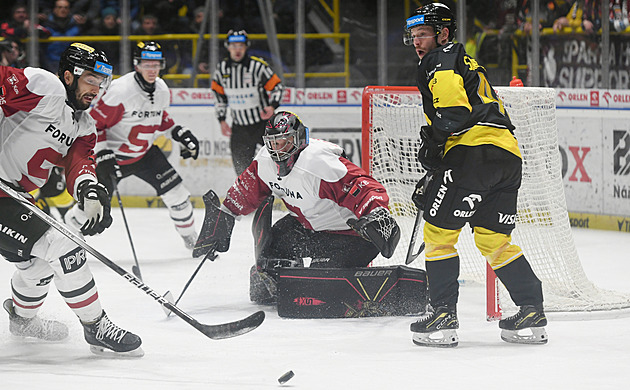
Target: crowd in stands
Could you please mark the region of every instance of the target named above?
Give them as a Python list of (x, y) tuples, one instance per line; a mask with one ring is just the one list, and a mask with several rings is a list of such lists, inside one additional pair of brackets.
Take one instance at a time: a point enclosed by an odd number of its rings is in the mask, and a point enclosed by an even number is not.
[[(476, 57), (490, 56), (487, 60), (502, 68), (501, 58), (510, 59), (514, 34), (527, 38), (536, 23), (531, 22), (532, 0), (467, 0), (467, 52)], [(40, 38), (53, 37), (94, 35), (103, 36), (119, 36), (121, 27), (120, 0), (38, 0), (39, 10), (36, 27)], [(175, 34), (179, 33), (198, 34), (204, 17), (204, 0), (129, 0), (130, 6), (131, 34), (136, 35)], [(601, 0), (540, 0), (538, 28), (544, 31), (596, 34), (602, 29)], [(30, 22), (26, 0), (2, 0), (0, 7), (0, 39), (10, 40), (18, 45), (18, 59), (11, 59), (13, 43), (0, 44), (0, 57), (7, 55), (9, 62), (22, 67), (26, 65), (24, 41), (29, 35)], [(249, 33), (265, 33), (257, 0), (219, 0), (219, 29), (222, 34), (231, 29), (238, 30), (245, 29)], [(167, 59), (166, 73), (192, 73), (193, 56), (191, 40), (162, 41)], [(294, 20), (295, 4), (294, 0), (272, 0), (277, 33), (294, 33)], [(610, 0), (610, 32), (630, 32), (628, 0)], [(40, 66), (55, 71), (59, 57), (70, 42), (53, 42), (40, 45)], [(120, 66), (119, 41), (105, 41), (91, 43), (107, 53), (116, 67)], [(455, 6), (455, 0), (447, 1), (447, 5)], [(363, 6), (370, 2), (355, 0)], [(202, 59), (207, 57), (207, 51), (200, 54)], [(198, 71), (208, 71), (202, 67)]]

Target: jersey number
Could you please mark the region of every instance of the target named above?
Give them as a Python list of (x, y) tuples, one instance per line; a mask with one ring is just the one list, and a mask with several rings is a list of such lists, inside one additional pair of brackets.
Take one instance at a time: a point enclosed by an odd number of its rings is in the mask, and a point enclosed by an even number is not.
[(497, 98), (490, 84), (486, 78), (484, 73), (478, 72), (479, 81), (478, 94), (484, 103), (490, 103), (495, 102), (499, 105), (499, 109), (502, 114), (505, 115), (505, 111), (503, 103), (500, 99)]
[[(140, 149), (133, 150), (125, 144), (120, 147), (120, 151), (127, 153), (141, 153), (148, 149), (150, 145), (149, 140), (140, 138), (140, 134), (153, 134), (158, 128), (158, 126), (148, 126), (138, 125), (133, 127), (129, 135), (128, 139), (131, 144), (136, 146)], [(148, 138), (152, 138), (151, 136)]]

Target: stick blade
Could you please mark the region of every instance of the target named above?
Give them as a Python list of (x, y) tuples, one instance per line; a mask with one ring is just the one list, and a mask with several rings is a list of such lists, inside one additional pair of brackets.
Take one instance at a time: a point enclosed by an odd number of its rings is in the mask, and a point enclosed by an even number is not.
[(243, 319), (227, 323), (214, 325), (209, 325), (199, 324), (198, 330), (210, 338), (216, 340), (231, 338), (245, 334), (255, 329), (262, 324), (265, 318), (265, 315), (264, 311), (258, 311)]
[[(163, 296), (166, 300), (172, 304), (174, 304), (174, 299), (173, 294), (172, 294), (169, 289)], [(164, 311), (167, 317), (171, 315), (170, 314), (173, 312), (171, 310), (164, 306), (162, 306), (162, 308)]]

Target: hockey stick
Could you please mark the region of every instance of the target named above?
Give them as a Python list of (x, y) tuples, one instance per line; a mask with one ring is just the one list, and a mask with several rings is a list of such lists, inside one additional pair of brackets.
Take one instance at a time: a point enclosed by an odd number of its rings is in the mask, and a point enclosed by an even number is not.
[(414, 261), (423, 251), (425, 247), (425, 243), (423, 241), (417, 252), (413, 254), (413, 249), (417, 240), (419, 230), (423, 217), (422, 218), (423, 212), (422, 210), (418, 210), (415, 221), (414, 226), (411, 237), (409, 246), (406, 257), (405, 264), (407, 265)]
[[(213, 261), (218, 257), (217, 253), (212, 249), (202, 260), (193, 273), (185, 285), (182, 291), (177, 299), (174, 304), (177, 305), (186, 291), (189, 286), (207, 259), (208, 260)], [(163, 296), (172, 302), (172, 293), (168, 290)], [(166, 313), (167, 317), (171, 315), (171, 311), (164, 308), (164, 310)]]
[(91, 254), (97, 259), (118, 274), (151, 297), (159, 303), (173, 312), (179, 317), (199, 331), (211, 339), (223, 339), (238, 336), (249, 332), (257, 328), (265, 320), (265, 315), (264, 311), (259, 311), (243, 319), (227, 323), (212, 325), (208, 325), (200, 323), (159, 294), (135, 276), (129, 273), (112, 261), (86, 243), (80, 236), (70, 230), (64, 225), (46, 214), (16, 191), (0, 180), (0, 189), (17, 201), (50, 226), (54, 228)]
[(127, 233), (132, 252), (134, 258), (135, 264), (132, 268), (132, 272), (138, 279), (142, 280), (142, 278), (139, 266), (138, 260), (133, 242), (129, 227), (124, 210), (120, 194), (117, 185), (116, 178), (112, 173), (111, 179), (113, 186), (114, 191), (116, 195), (123, 220)]
[[(423, 241), (416, 253), (413, 253), (413, 249), (415, 245), (423, 217), (423, 210), (418, 208), (412, 232), (409, 246), (406, 257), (405, 264), (407, 265), (414, 261), (425, 249), (425, 244)], [(422, 196), (424, 196), (424, 192), (427, 187), (432, 179), (432, 172), (427, 172), (423, 178), (424, 182), (422, 189)]]

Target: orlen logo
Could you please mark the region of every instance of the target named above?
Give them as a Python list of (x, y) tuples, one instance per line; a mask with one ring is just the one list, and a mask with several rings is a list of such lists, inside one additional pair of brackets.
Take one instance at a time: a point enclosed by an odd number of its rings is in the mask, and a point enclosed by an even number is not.
[(347, 92), (344, 90), (338, 90), (337, 93), (337, 102), (340, 103), (347, 103)]
[(593, 106), (599, 106), (599, 91), (591, 91), (590, 94), (590, 105)]
[(283, 93), (282, 102), (282, 103), (286, 104), (290, 104), (291, 102), (291, 96), (293, 89), (291, 88), (286, 88)]
[(566, 93), (562, 91), (560, 91), (557, 96), (560, 100), (564, 102), (565, 101)]
[(178, 92), (177, 95), (181, 100), (186, 100), (186, 99), (189, 95), (189, 93), (184, 90), (182, 90)]
[(296, 103), (303, 103), (304, 99), (304, 97), (305, 93), (303, 89), (300, 89), (296, 91)]
[(351, 94), (351, 96), (354, 100), (355, 101), (361, 101), (362, 93), (359, 91), (353, 91)]
[(610, 92), (607, 91), (603, 93), (602, 97), (606, 102), (609, 106), (612, 101), (612, 96)]
[(301, 306), (315, 306), (324, 304), (327, 303), (323, 301), (316, 298), (306, 297), (298, 297), (293, 300), (293, 301), (296, 305)]

